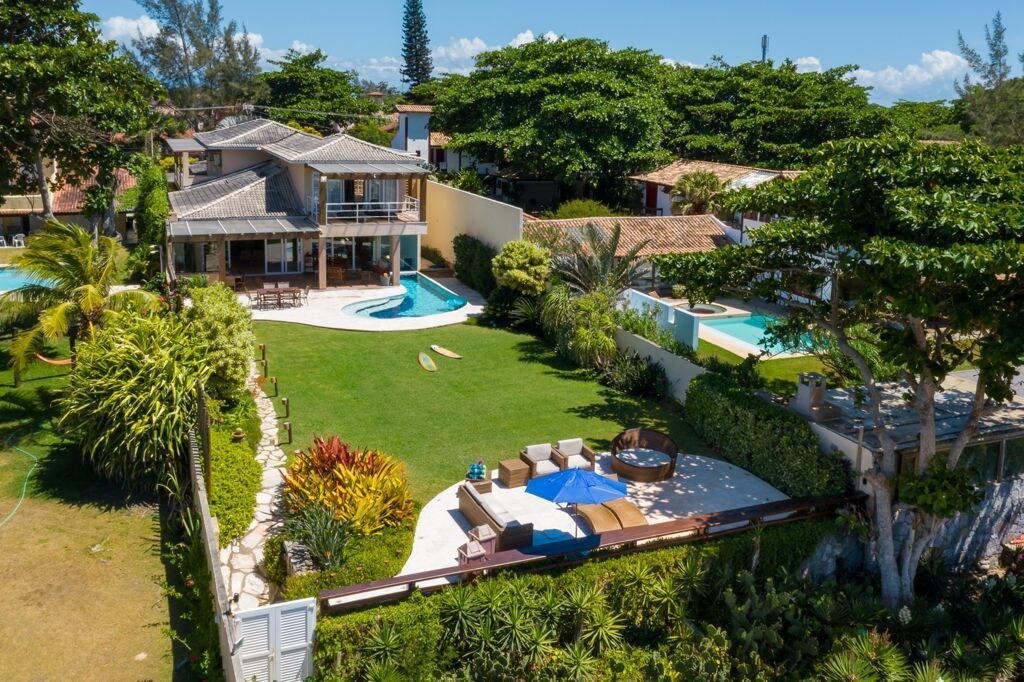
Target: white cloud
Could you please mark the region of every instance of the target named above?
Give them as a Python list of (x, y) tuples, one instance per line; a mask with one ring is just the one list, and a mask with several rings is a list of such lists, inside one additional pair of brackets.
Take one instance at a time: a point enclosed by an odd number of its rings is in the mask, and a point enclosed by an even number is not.
[[(290, 49), (302, 54), (307, 54), (315, 50), (317, 46), (294, 39), (289, 48), (276, 49), (264, 47), (264, 37), (258, 33), (247, 33), (250, 43), (259, 51), (260, 55), (264, 62), (275, 61), (281, 60)], [(263, 63), (264, 68), (272, 68), (271, 64)]]
[(703, 68), (702, 65), (686, 60), (681, 61), (673, 59), (666, 57), (661, 57), (661, 63), (668, 66), (684, 66), (694, 68)]
[(918, 91), (933, 90), (937, 87), (947, 87), (951, 80), (965, 71), (968, 65), (962, 57), (946, 50), (938, 49), (922, 53), (920, 63), (910, 64), (900, 69), (888, 65), (880, 70), (858, 69), (852, 73), (860, 84), (874, 87), (879, 90), (895, 95)]
[(794, 60), (797, 72), (802, 73), (816, 72), (819, 73), (823, 71), (820, 59), (814, 56), (806, 56), (804, 57), (799, 57)]
[(552, 31), (548, 31), (538, 36), (528, 29), (514, 36), (514, 38), (507, 44), (512, 47), (519, 47), (539, 39), (548, 42), (557, 42), (561, 37), (556, 33)]
[(479, 54), (488, 50), (488, 44), (479, 37), (469, 38), (452, 38), (448, 45), (439, 47), (433, 50), (433, 57), (435, 61), (443, 63), (454, 62), (461, 62), (472, 58)]
[(147, 15), (144, 14), (135, 19), (122, 16), (114, 16), (104, 21), (102, 32), (104, 37), (109, 40), (114, 40), (125, 43), (130, 42), (131, 39), (137, 38), (140, 34), (144, 37), (150, 37), (156, 35), (159, 31), (159, 27), (155, 21)]

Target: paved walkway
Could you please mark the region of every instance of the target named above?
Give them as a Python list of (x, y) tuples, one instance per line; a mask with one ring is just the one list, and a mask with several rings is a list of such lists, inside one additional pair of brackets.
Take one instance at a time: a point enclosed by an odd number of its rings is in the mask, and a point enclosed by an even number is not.
[[(405, 286), (360, 286), (344, 287), (322, 291), (310, 291), (307, 304), (297, 308), (288, 308), (277, 310), (252, 310), (253, 320), (264, 320), (289, 322), (327, 328), (364, 331), (395, 331), (425, 329), (462, 323), (470, 318), (481, 314), (486, 302), (483, 297), (454, 278), (432, 278), (439, 284), (468, 301), (467, 305), (454, 311), (418, 317), (408, 317), (385, 319), (358, 316), (343, 312), (343, 308), (356, 302), (390, 298), (404, 294)], [(248, 305), (248, 299), (242, 294), (239, 298)]]
[[(675, 477), (664, 482), (646, 483), (628, 482), (627, 498), (642, 510), (651, 524), (699, 514), (723, 511), (787, 499), (785, 495), (750, 472), (718, 459), (694, 455), (679, 455)], [(414, 543), (410, 556), (399, 575), (458, 566), (457, 548), (466, 542), (470, 525), (458, 510), (457, 482), (425, 504), (418, 518)], [(508, 489), (495, 478), (491, 495), (520, 522), (534, 524), (533, 545), (541, 545), (591, 533), (585, 521), (574, 518), (570, 511), (526, 492), (524, 487)], [(611, 473), (610, 453), (598, 453), (597, 472), (604, 474)]]
[(282, 473), (285, 467), (286, 455), (277, 444), (279, 427), (278, 418), (271, 400), (258, 388), (255, 379), (258, 374), (254, 363), (251, 368), (250, 385), (257, 393), (256, 401), (263, 435), (257, 450), (256, 458), (264, 469), (261, 488), (256, 497), (257, 501), (254, 518), (245, 534), (221, 550), (221, 569), (230, 595), (239, 594), (236, 611), (246, 610), (269, 604), (273, 597), (271, 586), (260, 573), (263, 557), (263, 547), (270, 532), (282, 522), (275, 503), (283, 486)]

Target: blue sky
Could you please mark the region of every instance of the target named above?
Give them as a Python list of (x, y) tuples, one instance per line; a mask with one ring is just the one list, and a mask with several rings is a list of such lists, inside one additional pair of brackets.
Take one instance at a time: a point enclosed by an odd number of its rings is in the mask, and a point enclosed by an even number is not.
[[(670, 60), (704, 65), (714, 54), (734, 63), (760, 57), (760, 35), (770, 35), (769, 56), (775, 60), (794, 59), (806, 70), (858, 63), (858, 81), (874, 87), (872, 99), (885, 104), (901, 98), (923, 100), (953, 97), (952, 81), (966, 71), (955, 41), (958, 28), (975, 48), (984, 49), (984, 26), (1001, 8), (1016, 76), (1023, 70), (1016, 55), (1024, 50), (1024, 3), (968, 2), (945, 0), (765, 1), (623, 0), (424, 0), (436, 69), (463, 73), (472, 67), (473, 54), (543, 35), (602, 37), (617, 48), (629, 46), (648, 49)], [(317, 47), (329, 55), (333, 66), (356, 69), (364, 77), (398, 83), (403, 0), (332, 0), (222, 0), (225, 16), (244, 24), (269, 59), (291, 47), (304, 51)], [(100, 16), (106, 36), (119, 40), (156, 27), (132, 0), (84, 0), (83, 8)]]

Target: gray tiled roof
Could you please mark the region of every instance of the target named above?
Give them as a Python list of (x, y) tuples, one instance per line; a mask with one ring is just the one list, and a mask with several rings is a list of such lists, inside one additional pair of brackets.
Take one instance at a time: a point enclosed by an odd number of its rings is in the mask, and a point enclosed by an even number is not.
[(263, 146), (264, 151), (290, 162), (304, 162), (331, 161), (335, 162), (358, 161), (398, 162), (409, 163), (411, 159), (418, 159), (416, 155), (373, 144), (342, 133), (320, 138), (296, 131), (294, 135)]
[(272, 120), (266, 119), (255, 119), (224, 128), (195, 134), (195, 138), (209, 149), (259, 149), (264, 145), (272, 143), (297, 133), (295, 129)]
[(306, 212), (296, 195), (286, 172), (276, 163), (266, 162), (169, 194), (172, 209), (177, 219), (204, 219), (303, 216)]

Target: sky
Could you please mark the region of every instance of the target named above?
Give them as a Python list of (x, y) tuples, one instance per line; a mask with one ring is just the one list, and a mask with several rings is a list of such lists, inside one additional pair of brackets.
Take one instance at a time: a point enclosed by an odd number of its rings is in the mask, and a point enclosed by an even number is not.
[[(731, 64), (760, 58), (761, 35), (769, 35), (769, 58), (778, 61), (790, 58), (806, 71), (855, 64), (857, 81), (872, 88), (871, 100), (885, 104), (901, 99), (926, 100), (954, 98), (953, 82), (967, 71), (957, 46), (957, 31), (962, 31), (969, 44), (985, 54), (984, 27), (1002, 9), (1013, 75), (1023, 74), (1018, 54), (1024, 52), (1024, 2), (928, 0), (787, 0), (779, 2), (739, 0), (502, 0), (423, 0), (436, 72), (467, 73), (480, 52), (534, 39), (565, 37), (593, 37), (608, 41), (613, 48), (637, 47), (679, 63), (702, 65), (718, 54)], [(355, 70), (364, 78), (400, 83), (402, 0), (222, 0), (224, 15), (244, 26), (267, 60), (279, 57), (290, 47), (303, 52), (318, 48), (328, 55), (330, 66)], [(156, 25), (133, 0), (83, 0), (82, 8), (99, 16), (106, 37), (125, 42), (138, 33), (156, 32)]]

